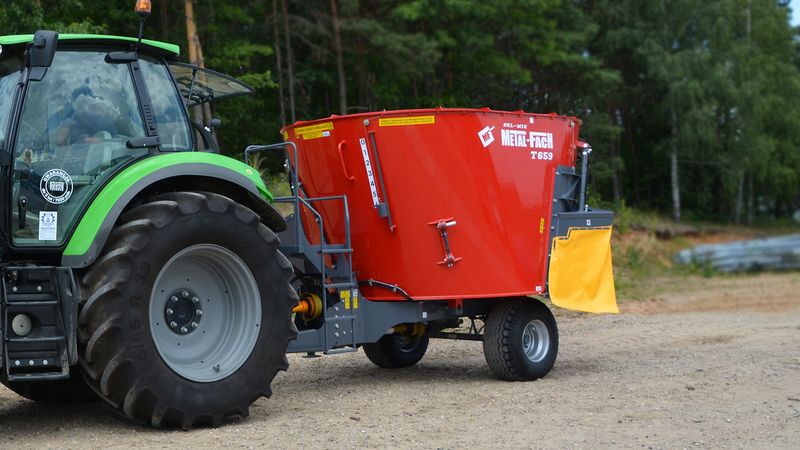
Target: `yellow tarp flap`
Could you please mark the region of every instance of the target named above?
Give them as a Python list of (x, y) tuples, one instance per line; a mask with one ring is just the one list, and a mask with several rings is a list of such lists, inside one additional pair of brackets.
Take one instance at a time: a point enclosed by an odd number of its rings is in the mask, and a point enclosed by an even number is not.
[(602, 228), (570, 228), (567, 236), (554, 238), (549, 270), (549, 292), (552, 303), (563, 308), (595, 313), (618, 313), (612, 269), (611, 240), (611, 226)]

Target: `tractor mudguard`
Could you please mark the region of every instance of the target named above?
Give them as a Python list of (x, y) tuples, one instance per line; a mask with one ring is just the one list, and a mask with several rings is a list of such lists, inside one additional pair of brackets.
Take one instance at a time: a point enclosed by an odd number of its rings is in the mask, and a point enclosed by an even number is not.
[[(248, 206), (261, 216), (261, 221), (278, 233), (286, 228), (286, 223), (278, 211), (269, 203), (272, 198), (257, 170), (237, 160), (214, 153), (190, 152), (177, 152), (149, 157), (133, 164), (114, 176), (91, 202), (68, 241), (62, 257), (62, 265), (75, 268), (87, 266), (92, 263), (102, 249), (116, 221), (132, 200), (152, 186), (183, 178), (185, 182), (180, 184), (180, 188), (186, 190), (198, 189), (195, 180), (210, 180), (226, 186), (232, 185), (246, 197)], [(215, 189), (204, 184), (202, 190), (211, 191)]]

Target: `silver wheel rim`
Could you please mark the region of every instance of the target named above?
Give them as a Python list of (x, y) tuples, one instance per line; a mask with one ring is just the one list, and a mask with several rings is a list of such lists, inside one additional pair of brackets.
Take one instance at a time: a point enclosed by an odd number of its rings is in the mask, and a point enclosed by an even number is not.
[(526, 358), (535, 363), (544, 359), (548, 352), (550, 344), (550, 338), (549, 331), (545, 323), (538, 319), (534, 319), (525, 326), (522, 337), (522, 343)]
[(151, 293), (149, 312), (151, 337), (162, 359), (174, 372), (187, 379), (198, 382), (214, 382), (225, 378), (236, 372), (247, 360), (255, 346), (259, 334), (261, 317), (261, 301), (257, 283), (247, 265), (235, 254), (226, 248), (211, 244), (199, 244), (184, 249), (173, 256), (160, 270)]

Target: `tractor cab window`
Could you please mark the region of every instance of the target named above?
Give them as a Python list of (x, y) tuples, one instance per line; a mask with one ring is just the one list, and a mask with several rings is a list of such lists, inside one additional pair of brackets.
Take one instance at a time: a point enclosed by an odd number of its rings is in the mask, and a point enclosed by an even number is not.
[(58, 51), (52, 64), (43, 80), (30, 82), (25, 97), (16, 140), (13, 182), (12, 228), (15, 245), (56, 245), (62, 242), (66, 232), (93, 191), (100, 187), (105, 178), (119, 165), (147, 153), (148, 149), (128, 149), (125, 144), (129, 139), (146, 135), (128, 64), (105, 63), (105, 52), (81, 51)]
[(8, 130), (8, 126), (10, 121), (11, 109), (14, 97), (15, 88), (20, 79), (20, 69), (22, 64), (19, 56), (0, 56), (0, 149), (5, 149), (5, 141)]
[(180, 91), (188, 106), (192, 106), (218, 100), (229, 97), (241, 95), (251, 95), (256, 92), (252, 87), (232, 77), (207, 69), (181, 63), (171, 63), (170, 68)]
[(149, 93), (158, 129), (158, 133), (161, 140), (161, 151), (191, 151), (193, 146), (188, 120), (184, 106), (167, 67), (153, 58), (146, 56), (142, 56), (139, 62)]

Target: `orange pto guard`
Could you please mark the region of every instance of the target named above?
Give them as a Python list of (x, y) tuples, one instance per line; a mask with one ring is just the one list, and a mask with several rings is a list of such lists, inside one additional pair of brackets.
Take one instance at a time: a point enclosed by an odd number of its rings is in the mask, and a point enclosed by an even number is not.
[(618, 313), (613, 276), (610, 240), (612, 231), (611, 227), (601, 227), (597, 228), (570, 228), (567, 236), (556, 237), (553, 241), (549, 273), (549, 291), (552, 302), (556, 305), (563, 308), (594, 313)]

